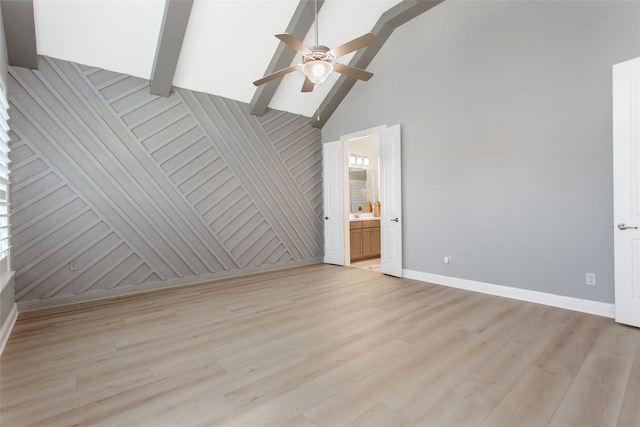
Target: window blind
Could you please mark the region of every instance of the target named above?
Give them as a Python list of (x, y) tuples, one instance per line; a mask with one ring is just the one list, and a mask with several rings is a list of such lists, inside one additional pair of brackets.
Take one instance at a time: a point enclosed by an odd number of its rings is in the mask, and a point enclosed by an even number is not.
[(6, 87), (0, 78), (0, 259), (3, 259), (9, 255), (10, 242), (9, 231), (9, 176), (10, 172), (9, 165), (10, 161), (9, 154), (10, 149), (9, 124), (9, 104), (7, 98)]

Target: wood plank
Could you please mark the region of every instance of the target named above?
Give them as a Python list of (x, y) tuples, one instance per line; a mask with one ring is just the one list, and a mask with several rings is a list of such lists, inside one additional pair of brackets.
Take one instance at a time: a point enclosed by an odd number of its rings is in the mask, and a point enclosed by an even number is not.
[[(470, 404), (470, 410), (477, 404), (490, 410), (484, 414), (485, 418), (493, 407), (494, 409), (529, 369), (547, 347), (561, 328), (562, 324), (552, 315), (538, 317), (528, 326), (496, 356), (492, 358), (464, 381), (448, 396), (438, 404), (438, 411), (454, 411), (458, 408), (460, 399)], [(434, 416), (435, 409), (426, 414)]]
[(9, 65), (34, 69), (38, 69), (38, 56), (37, 51), (33, 0), (24, 0), (20, 1), (3, 1), (1, 5), (2, 9), (3, 20), (8, 59)]
[(617, 418), (624, 395), (631, 368), (631, 361), (597, 354), (589, 354), (566, 394), (562, 400), (549, 424), (551, 426), (565, 426), (570, 424), (585, 426), (615, 426)]
[(163, 19), (158, 39), (154, 61), (151, 74), (150, 85), (150, 93), (163, 96), (169, 96), (182, 45), (193, 3), (193, 0), (167, 0), (165, 7)]
[(390, 408), (382, 403), (379, 403), (355, 419), (346, 426), (351, 427), (397, 427), (412, 426), (413, 422), (403, 416), (400, 412)]
[[(496, 407), (481, 425), (488, 427), (513, 425), (515, 423), (519, 426), (529, 426), (534, 427), (547, 425), (557, 407), (559, 401), (564, 395), (571, 382), (567, 377), (533, 366), (526, 373), (503, 400)], [(563, 425), (584, 425), (570, 423)]]
[(640, 342), (636, 346), (635, 356), (633, 362), (619, 413), (617, 421), (617, 426), (632, 426), (640, 424), (640, 420), (638, 406), (638, 402), (640, 402)]
[(408, 418), (416, 421), (423, 417), (426, 413), (489, 360), (497, 356), (510, 341), (519, 333), (508, 324), (501, 322), (469, 340), (453, 354), (434, 363), (427, 370), (413, 378), (399, 390), (385, 400), (385, 404), (401, 411)]
[(640, 330), (616, 324), (610, 319), (398, 278), (353, 268), (324, 265), (311, 266), (234, 278), (212, 283), (21, 314), (0, 360), (0, 408), (3, 427), (38, 425), (191, 425), (376, 426), (511, 426), (516, 419), (519, 425), (638, 425), (637, 405), (640, 400)]
[(478, 426), (487, 416), (492, 411), (487, 407), (479, 404), (467, 398), (456, 396), (455, 403), (450, 400), (444, 399), (437, 404), (414, 424), (418, 426), (425, 425), (431, 425), (441, 427), (449, 427)]

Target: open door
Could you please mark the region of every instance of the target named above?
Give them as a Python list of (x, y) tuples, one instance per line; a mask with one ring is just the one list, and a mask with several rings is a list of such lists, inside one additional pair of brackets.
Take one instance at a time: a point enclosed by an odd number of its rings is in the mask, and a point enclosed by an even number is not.
[(400, 125), (394, 125), (381, 132), (380, 139), (380, 189), (381, 211), (380, 219), (381, 231), (381, 268), (383, 273), (402, 278), (402, 215), (401, 182), (401, 142)]
[(640, 57), (613, 66), (613, 135), (614, 173), (614, 230), (615, 298), (615, 318), (617, 322), (640, 327), (640, 158)]
[(325, 249), (324, 262), (330, 264), (345, 265), (345, 249), (344, 219), (345, 215), (344, 206), (344, 175), (345, 161), (343, 153), (343, 141), (336, 141), (323, 144), (323, 180), (324, 186), (323, 190), (324, 206), (324, 243)]

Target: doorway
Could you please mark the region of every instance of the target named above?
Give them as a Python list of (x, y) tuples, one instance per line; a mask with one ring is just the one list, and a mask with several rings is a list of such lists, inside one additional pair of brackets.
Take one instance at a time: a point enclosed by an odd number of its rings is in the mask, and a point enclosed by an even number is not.
[(345, 264), (371, 271), (381, 271), (380, 252), (381, 244), (380, 227), (380, 179), (379, 148), (380, 134), (376, 132), (370, 134), (346, 140), (344, 145), (348, 161), (348, 172), (345, 176), (344, 188), (348, 195), (348, 202), (345, 206), (347, 211), (349, 228), (345, 232), (345, 240), (349, 240), (345, 245)]
[[(401, 170), (400, 125), (382, 126), (351, 134), (342, 136), (340, 140), (323, 144), (323, 163), (325, 238), (325, 263), (341, 265), (350, 265), (352, 252), (351, 221), (357, 219), (361, 228), (365, 230), (364, 217), (369, 221), (366, 228), (379, 228), (380, 270), (386, 274), (402, 278)], [(363, 207), (364, 219), (358, 209), (358, 219), (351, 207), (351, 191), (347, 191), (349, 184), (349, 148), (351, 143), (370, 138), (378, 138), (378, 169), (377, 179), (374, 174), (371, 183), (367, 183), (365, 170), (365, 192), (372, 190), (370, 197), (378, 197), (380, 204), (380, 213), (377, 221), (374, 212), (367, 212), (362, 200), (356, 206)], [(369, 237), (374, 236), (374, 240), (370, 239), (369, 244), (376, 245), (375, 230), (366, 230)], [(374, 160), (368, 159), (370, 167)], [(359, 243), (365, 244), (362, 236)], [(376, 195), (374, 188), (378, 186)], [(355, 160), (357, 166), (357, 156)]]

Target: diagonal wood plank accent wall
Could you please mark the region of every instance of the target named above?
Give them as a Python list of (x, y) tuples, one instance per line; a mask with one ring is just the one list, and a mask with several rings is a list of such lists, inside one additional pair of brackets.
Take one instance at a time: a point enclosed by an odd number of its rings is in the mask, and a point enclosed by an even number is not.
[(321, 141), (320, 131), (311, 127), (309, 118), (273, 110), (258, 118), (250, 115), (249, 104), (177, 88), (169, 97), (151, 96), (147, 80), (41, 56), (38, 71), (10, 68), (10, 92), (12, 131), (12, 193), (13, 249), (16, 274), (16, 298), (21, 311), (215, 279), (273, 269), (319, 262), (323, 252)]

